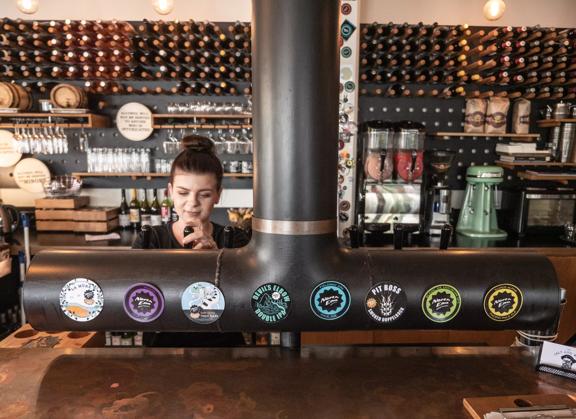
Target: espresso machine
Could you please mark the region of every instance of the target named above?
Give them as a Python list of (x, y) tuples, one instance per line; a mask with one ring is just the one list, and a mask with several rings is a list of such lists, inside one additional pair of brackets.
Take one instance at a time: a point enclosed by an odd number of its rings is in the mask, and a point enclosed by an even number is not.
[(421, 215), (421, 186), (423, 170), (423, 153), (425, 133), (424, 126), (416, 122), (406, 121), (395, 123), (376, 120), (365, 122), (361, 128), (363, 145), (359, 159), (364, 169), (358, 180), (359, 201), (357, 206), (358, 210), (358, 223), (368, 245), (380, 245), (386, 241), (386, 235), (392, 235), (396, 224), (402, 224), (407, 232), (414, 233), (420, 231)]
[(447, 182), (447, 174), (454, 160), (455, 153), (450, 151), (440, 151), (436, 150), (430, 153), (428, 165), (430, 172), (429, 180), (430, 184), (427, 190), (426, 217), (429, 234), (433, 236), (440, 236), (444, 224), (451, 224), (450, 220), (451, 208), (451, 191)]

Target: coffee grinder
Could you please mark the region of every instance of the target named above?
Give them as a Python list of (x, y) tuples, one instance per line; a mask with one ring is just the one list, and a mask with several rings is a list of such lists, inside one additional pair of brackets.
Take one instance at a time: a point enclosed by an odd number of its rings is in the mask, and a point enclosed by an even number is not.
[(429, 158), (430, 180), (431, 184), (428, 190), (427, 203), (426, 207), (427, 211), (427, 220), (429, 228), (429, 234), (433, 236), (439, 236), (444, 225), (450, 224), (451, 204), (451, 191), (449, 188), (447, 180), (447, 174), (453, 162), (455, 156), (454, 152), (448, 151), (436, 151), (431, 152)]

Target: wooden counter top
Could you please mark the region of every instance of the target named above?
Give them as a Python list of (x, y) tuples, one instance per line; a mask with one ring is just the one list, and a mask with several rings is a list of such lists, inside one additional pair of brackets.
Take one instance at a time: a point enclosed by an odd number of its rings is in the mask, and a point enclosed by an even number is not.
[(298, 353), (275, 348), (198, 349), (194, 350), (168, 349), (0, 349), (0, 391), (2, 403), (1, 417), (159, 417), (166, 418), (197, 417), (257, 418), (468, 418), (463, 403), (463, 398), (523, 394), (552, 394), (576, 392), (576, 382), (534, 371), (534, 355), (526, 349), (510, 348), (409, 348), (309, 347)]

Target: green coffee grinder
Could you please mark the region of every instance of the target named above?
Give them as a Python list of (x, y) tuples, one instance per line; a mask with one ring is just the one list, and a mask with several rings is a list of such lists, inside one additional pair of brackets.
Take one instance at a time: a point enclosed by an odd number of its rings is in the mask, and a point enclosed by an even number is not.
[(495, 205), (495, 194), (497, 185), (503, 181), (503, 168), (495, 166), (473, 166), (468, 168), (466, 174), (467, 186), (464, 201), (457, 225), (456, 231), (460, 234), (471, 237), (486, 238), (505, 238), (508, 234), (504, 231), (499, 229), (498, 226)]

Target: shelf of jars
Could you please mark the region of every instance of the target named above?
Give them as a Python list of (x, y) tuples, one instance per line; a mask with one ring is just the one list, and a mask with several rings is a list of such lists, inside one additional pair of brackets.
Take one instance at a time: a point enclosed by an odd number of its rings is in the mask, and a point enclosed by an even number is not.
[(531, 142), (536, 141), (540, 138), (540, 134), (525, 134), (503, 133), (476, 133), (454, 132), (436, 132), (429, 135), (436, 137), (440, 137), (441, 139), (448, 140), (454, 137), (460, 138), (462, 139), (466, 137), (479, 138), (502, 138), (500, 139), (509, 138), (514, 139), (514, 141), (521, 142)]
[(60, 114), (54, 113), (50, 114), (46, 113), (42, 113), (14, 112), (15, 113), (0, 113), (0, 128), (33, 128), (50, 127), (73, 128), (106, 128), (110, 127), (110, 120), (107, 116), (86, 112), (88, 113)]
[[(80, 179), (84, 178), (103, 177), (127, 177), (133, 180), (140, 179), (152, 180), (154, 178), (163, 178), (171, 176), (169, 173), (156, 173), (152, 172), (148, 173), (138, 172), (116, 173), (102, 172), (73, 172), (71, 175), (76, 178)], [(224, 173), (223, 177), (230, 178), (250, 178), (254, 175), (250, 173)]]

